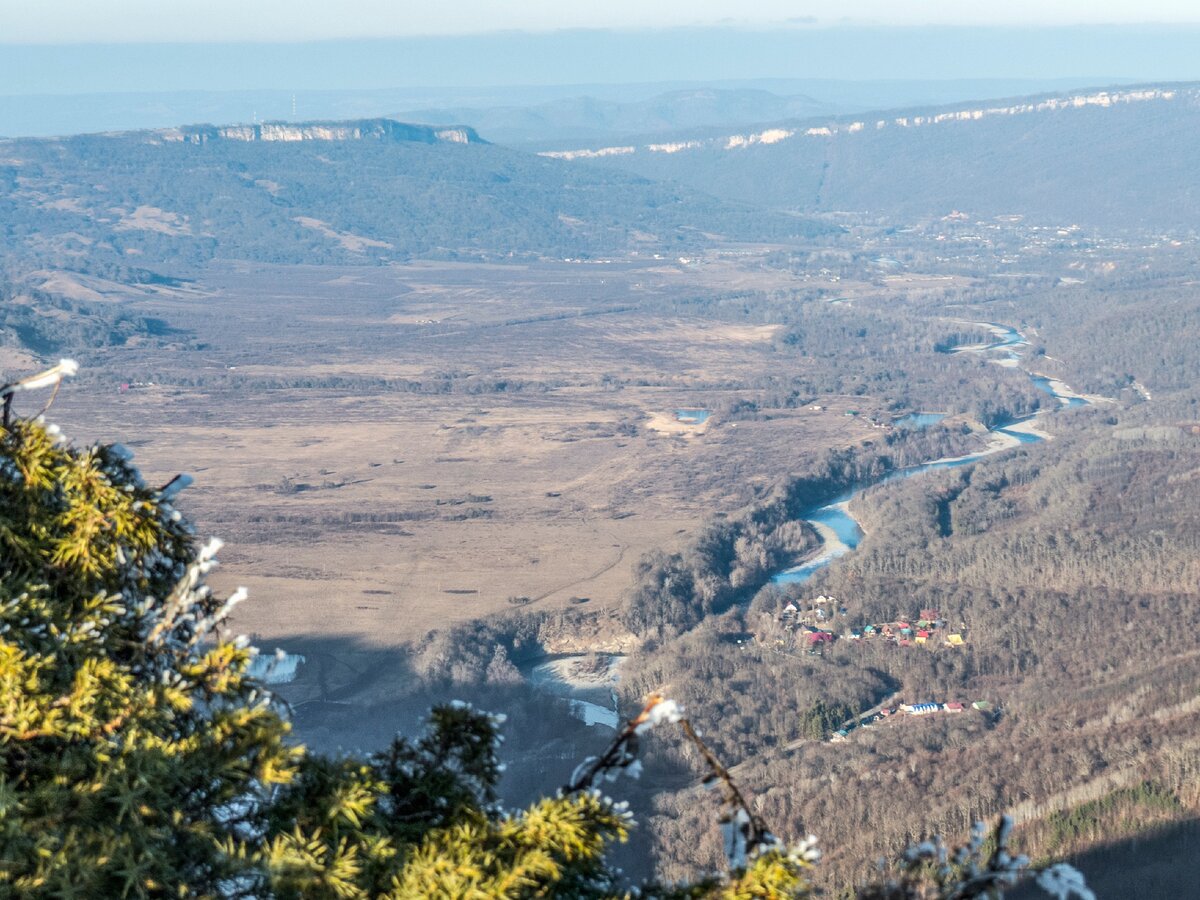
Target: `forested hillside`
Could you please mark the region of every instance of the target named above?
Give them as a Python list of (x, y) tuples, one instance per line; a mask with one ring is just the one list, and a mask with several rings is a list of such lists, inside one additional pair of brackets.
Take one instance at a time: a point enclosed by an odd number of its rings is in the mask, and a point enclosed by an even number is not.
[[(836, 881), (870, 873), (854, 860), (898, 846), (932, 822), (950, 829), (1001, 808), (1016, 811), (1023, 847), (1037, 857), (1072, 853), (1097, 841), (1196, 816), (1200, 711), (1194, 700), (1200, 662), (1189, 636), (1200, 626), (1198, 525), (1200, 437), (1189, 428), (1144, 428), (1141, 415), (1115, 417), (1098, 410), (1084, 412), (1057, 441), (957, 470), (889, 484), (866, 493), (856, 511), (869, 535), (856, 553), (800, 589), (766, 589), (745, 612), (733, 612), (663, 644), (628, 668), (622, 685), (630, 697), (654, 684), (674, 684), (714, 743), (763, 794), (762, 810), (791, 823), (831, 823), (839, 844), (863, 849), (828, 860)], [(916, 616), (931, 608), (967, 637), (966, 647), (926, 647), (841, 639), (815, 656), (778, 621), (786, 602), (819, 594), (835, 596), (848, 614), (834, 626), (839, 631)], [(685, 872), (695, 856), (671, 850), (695, 830), (687, 811), (691, 793), (686, 790), (657, 799), (655, 825), (666, 874)], [(854, 730), (843, 743), (828, 743), (831, 731), (877, 704), (925, 701), (966, 703), (965, 714), (885, 721)], [(969, 709), (974, 701), (986, 702), (987, 713)], [(731, 640), (754, 633), (758, 641)]]
[[(313, 264), (378, 262), (419, 257), (495, 259), (584, 256), (642, 249), (647, 252), (697, 247), (707, 233), (754, 240), (772, 240), (829, 230), (800, 219), (763, 214), (693, 189), (652, 183), (641, 177), (563, 163), (480, 142), (430, 141), (428, 129), (395, 125), (386, 141), (373, 136), (289, 141), (215, 139), (219, 129), (205, 128), (0, 142), (0, 226), (9, 256), (56, 268), (134, 265), (178, 271), (217, 258)], [(358, 133), (357, 123), (321, 123), (310, 130), (319, 133)]]
[[(1015, 291), (981, 283), (978, 295), (991, 315), (1025, 321), (1037, 339), (1027, 363), (1112, 398), (1050, 418), (1056, 439), (954, 469), (869, 489), (851, 508), (867, 534), (859, 548), (803, 586), (765, 589), (746, 607), (706, 621), (626, 669), (630, 696), (651, 684), (678, 684), (721, 751), (746, 763), (737, 770), (766, 793), (762, 808), (796, 823), (839, 821), (840, 841), (868, 833), (879, 852), (898, 846), (927, 821), (945, 828), (1000, 807), (1016, 812), (1020, 844), (1036, 858), (1069, 855), (1127, 835), (1142, 835), (1151, 857), (1134, 862), (1152, 896), (1183, 896), (1193, 883), (1177, 855), (1200, 811), (1200, 720), (1196, 703), (1200, 552), (1200, 416), (1196, 390), (1194, 285), (1189, 254), (1164, 258), (1148, 251), (1134, 273), (1115, 265), (1078, 284), (1036, 278)], [(844, 638), (872, 624), (914, 619), (931, 609), (965, 637), (965, 645), (907, 646)], [(779, 619), (786, 604), (822, 595), (836, 597), (846, 616), (830, 626), (843, 638), (816, 654)], [(693, 830), (685, 812), (690, 793), (682, 791), (656, 800), (663, 852)], [(922, 701), (965, 704), (961, 714), (872, 722), (865, 712)], [(1126, 885), (1099, 852), (1079, 857), (1101, 888)], [(847, 856), (828, 860), (835, 883), (869, 874)], [(843, 743), (828, 742), (835, 729), (861, 719), (870, 726), (854, 728)], [(921, 305), (936, 316), (946, 303), (929, 297)], [(680, 856), (665, 871), (684, 872), (692, 858)]]

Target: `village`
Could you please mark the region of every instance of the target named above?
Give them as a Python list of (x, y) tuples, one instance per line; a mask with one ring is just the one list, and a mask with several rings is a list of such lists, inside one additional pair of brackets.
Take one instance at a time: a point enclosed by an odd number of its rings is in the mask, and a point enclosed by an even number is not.
[[(867, 642), (889, 643), (899, 648), (915, 648), (959, 650), (967, 646), (965, 622), (954, 630), (937, 609), (922, 608), (915, 617), (898, 616), (894, 621), (837, 628), (838, 619), (849, 619), (850, 610), (835, 597), (822, 595), (811, 599), (788, 602), (778, 616), (769, 632), (756, 635), (755, 640), (776, 652), (785, 652), (788, 646), (804, 650), (811, 655), (821, 655), (837, 641), (846, 641), (860, 645)], [(827, 739), (833, 742), (846, 741), (855, 729), (867, 728), (884, 721), (906, 716), (922, 717), (940, 714), (960, 714), (970, 709), (989, 716), (998, 712), (988, 700), (936, 702), (925, 700), (910, 703), (898, 702), (898, 693), (874, 707), (850, 718), (829, 734)]]
[(844, 628), (840, 634), (834, 630), (838, 618), (848, 618), (849, 610), (835, 598), (822, 595), (807, 601), (788, 602), (777, 620), (785, 636), (776, 635), (773, 640), (778, 644), (785, 644), (789, 634), (793, 644), (816, 654), (839, 639), (854, 642), (875, 641), (888, 642), (900, 647), (923, 646), (930, 649), (940, 647), (956, 649), (966, 647), (965, 624), (954, 630), (936, 609), (921, 609), (916, 617), (900, 617), (892, 621)]
[(952, 714), (959, 714), (971, 709), (987, 715), (994, 715), (996, 711), (991, 703), (985, 700), (977, 700), (968, 705), (958, 701), (953, 701), (942, 703), (933, 702), (901, 703), (894, 706), (884, 706), (856, 717), (851, 721), (844, 723), (828, 737), (831, 742), (846, 741), (855, 728), (868, 728), (882, 721), (904, 716), (922, 717), (941, 713)]

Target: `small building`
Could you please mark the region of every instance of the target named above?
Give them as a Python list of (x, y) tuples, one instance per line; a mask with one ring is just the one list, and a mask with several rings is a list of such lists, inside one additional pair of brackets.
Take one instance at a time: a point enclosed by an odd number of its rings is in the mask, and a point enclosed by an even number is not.
[(959, 702), (949, 702), (944, 705), (945, 711), (949, 713), (959, 713), (963, 712), (965, 708), (963, 704)]
[(939, 704), (930, 702), (922, 702), (910, 706), (907, 711), (913, 715), (927, 715), (939, 711)]
[(981, 711), (989, 711), (992, 709), (992, 705), (989, 701), (983, 700), (972, 702), (972, 708)]
[(929, 631), (924, 629), (919, 629), (916, 633), (916, 637), (919, 639), (927, 639), (930, 635)]
[(920, 645), (925, 645), (927, 642), (927, 637), (923, 636), (919, 633), (915, 640), (915, 644)]
[(965, 642), (961, 634), (957, 633), (953, 633), (948, 635), (946, 643), (950, 646), (957, 647), (963, 646)]

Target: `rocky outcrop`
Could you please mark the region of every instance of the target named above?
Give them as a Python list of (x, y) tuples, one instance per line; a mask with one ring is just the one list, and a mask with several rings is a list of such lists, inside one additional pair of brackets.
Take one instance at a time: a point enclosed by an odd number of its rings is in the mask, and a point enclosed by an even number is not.
[(630, 632), (622, 635), (580, 635), (574, 636), (562, 635), (544, 642), (542, 646), (547, 654), (567, 654), (602, 653), (623, 654), (633, 652), (639, 648), (642, 642)]
[(621, 624), (614, 609), (598, 613), (578, 614), (561, 613), (544, 621), (539, 630), (538, 639), (545, 653), (554, 654), (611, 653), (622, 654), (634, 651), (641, 645), (642, 641)]
[(218, 141), (267, 142), (351, 141), (370, 140), (423, 143), (485, 143), (472, 128), (461, 126), (444, 127), (409, 124), (386, 118), (345, 121), (322, 121), (298, 123), (270, 122), (260, 124), (223, 126), (201, 125), (185, 126), (144, 132), (149, 143), (179, 143), (202, 144)]

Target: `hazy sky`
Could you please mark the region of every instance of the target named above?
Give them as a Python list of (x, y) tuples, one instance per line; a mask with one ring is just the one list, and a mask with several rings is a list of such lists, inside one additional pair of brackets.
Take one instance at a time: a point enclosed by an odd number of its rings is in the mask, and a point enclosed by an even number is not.
[(1193, 0), (899, 0), (601, 0), (286, 0), (0, 0), (0, 43), (56, 43), (146, 41), (299, 41), (335, 38), (474, 33), (510, 29), (543, 30), (584, 27), (633, 28), (730, 24), (804, 27), (841, 24), (1046, 25), (1151, 22), (1200, 22), (1200, 5)]

